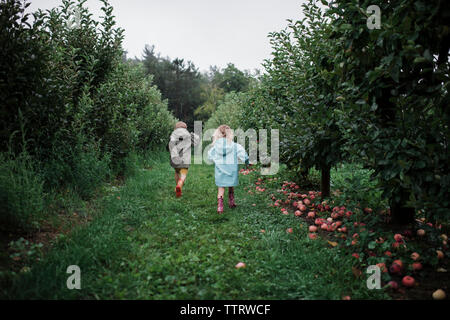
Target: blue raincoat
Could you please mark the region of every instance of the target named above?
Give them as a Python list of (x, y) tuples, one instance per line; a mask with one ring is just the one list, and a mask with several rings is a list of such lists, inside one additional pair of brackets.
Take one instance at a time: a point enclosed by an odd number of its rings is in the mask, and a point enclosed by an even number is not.
[(215, 164), (215, 182), (218, 187), (233, 187), (238, 185), (238, 159), (247, 164), (249, 163), (249, 158), (244, 148), (239, 144), (228, 141), (224, 138), (222, 138), (217, 140), (212, 148), (208, 152), (208, 159)]

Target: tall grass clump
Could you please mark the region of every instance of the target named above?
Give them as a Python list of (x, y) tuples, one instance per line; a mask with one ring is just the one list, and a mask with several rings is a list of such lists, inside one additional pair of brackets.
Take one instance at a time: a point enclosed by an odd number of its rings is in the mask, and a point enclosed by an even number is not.
[(32, 159), (28, 153), (25, 151), (15, 156), (10, 152), (0, 153), (0, 221), (2, 225), (7, 225), (17, 227), (24, 230), (28, 230), (38, 225), (38, 222), (42, 216), (44, 208), (44, 182), (42, 177), (39, 173)]

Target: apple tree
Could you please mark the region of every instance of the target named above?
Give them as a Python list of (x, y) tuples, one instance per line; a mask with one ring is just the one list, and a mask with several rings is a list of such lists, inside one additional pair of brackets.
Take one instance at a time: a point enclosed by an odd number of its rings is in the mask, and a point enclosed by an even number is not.
[(328, 40), (332, 30), (321, 8), (317, 5), (317, 1), (312, 0), (302, 6), (305, 19), (297, 21), (289, 21), (288, 28), (279, 32), (274, 32), (269, 35), (273, 50), (273, 59), (266, 61), (265, 66), (267, 73), (255, 97), (249, 106), (247, 118), (262, 117), (266, 120), (264, 124), (272, 127), (280, 128), (280, 159), (291, 168), (299, 171), (304, 174), (313, 166), (321, 171), (322, 179), (321, 188), (323, 197), (328, 197), (330, 193), (330, 169), (342, 160), (344, 154), (342, 148), (344, 142), (341, 130), (342, 115), (339, 109), (341, 105), (336, 101), (337, 94), (336, 89), (338, 77), (334, 72), (333, 41)]
[[(347, 142), (368, 167), (375, 170), (375, 174), (389, 199), (394, 222), (403, 224), (413, 221), (416, 210), (424, 209), (428, 216), (442, 217), (449, 212), (450, 206), (449, 142), (450, 132), (449, 86), (450, 6), (446, 1), (432, 0), (404, 0), (394, 1), (368, 0), (364, 1), (348, 0), (338, 0), (330, 4), (327, 13), (332, 25), (330, 40), (338, 46), (334, 58), (334, 73), (339, 76), (339, 102), (346, 115), (344, 118)], [(366, 11), (370, 4), (380, 7), (381, 19), (380, 28), (369, 28), (367, 22), (372, 13)], [(328, 5), (327, 1), (322, 1), (323, 5)]]

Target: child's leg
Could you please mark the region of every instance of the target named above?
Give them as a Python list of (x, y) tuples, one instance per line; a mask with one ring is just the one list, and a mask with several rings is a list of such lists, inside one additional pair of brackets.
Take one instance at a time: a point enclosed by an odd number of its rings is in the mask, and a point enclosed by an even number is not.
[(221, 187), (218, 187), (218, 204), (217, 211), (219, 214), (223, 213), (224, 208), (223, 205), (223, 195), (224, 197), (225, 188)]
[(176, 185), (175, 190), (176, 196), (177, 198), (182, 196), (181, 188), (180, 188), (178, 184), (179, 184), (180, 176), (180, 169), (176, 168), (175, 171), (175, 175)]
[(234, 198), (234, 187), (229, 187), (228, 193), (229, 199), (229, 207), (232, 208), (236, 207), (235, 201)]
[(179, 179), (177, 180), (177, 184), (175, 189), (177, 198), (182, 196), (182, 188), (184, 184), (187, 175), (188, 169), (186, 168), (183, 168), (179, 169)]
[(183, 186), (187, 176), (188, 170), (187, 168), (182, 168), (181, 170), (180, 168), (180, 173), (178, 182), (177, 184), (181, 187)]

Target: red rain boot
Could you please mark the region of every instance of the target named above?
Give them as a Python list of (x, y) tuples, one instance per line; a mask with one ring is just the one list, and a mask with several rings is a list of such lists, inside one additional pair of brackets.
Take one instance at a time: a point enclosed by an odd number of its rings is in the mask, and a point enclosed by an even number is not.
[(183, 184), (181, 179), (180, 179), (177, 184), (176, 189), (175, 187), (176, 197), (178, 198), (182, 196), (182, 188)]
[(229, 194), (228, 192), (229, 200), (229, 207), (231, 208), (235, 208), (236, 206), (234, 199), (234, 188), (230, 187), (232, 188), (229, 188)]
[(222, 214), (224, 210), (223, 199), (221, 196), (219, 199), (218, 197), (218, 203), (217, 212), (220, 214)]

